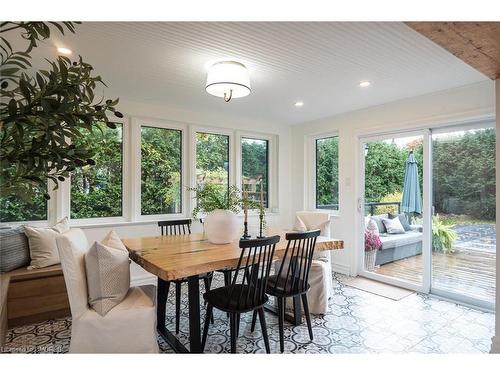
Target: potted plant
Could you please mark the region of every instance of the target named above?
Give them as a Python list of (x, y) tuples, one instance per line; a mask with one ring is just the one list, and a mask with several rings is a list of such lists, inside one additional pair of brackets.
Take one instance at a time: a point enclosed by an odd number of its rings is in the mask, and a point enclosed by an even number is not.
[(381, 248), (382, 244), (379, 234), (375, 231), (367, 229), (365, 231), (365, 269), (368, 271), (373, 271), (375, 268), (375, 263), (377, 251)]
[(432, 218), (432, 247), (434, 251), (445, 253), (453, 253), (452, 244), (458, 237), (457, 232), (454, 230), (452, 225), (447, 225), (443, 223), (437, 214)]
[(232, 242), (236, 240), (241, 236), (242, 228), (236, 214), (240, 212), (241, 209), (258, 208), (257, 202), (248, 200), (248, 198), (242, 197), (241, 191), (237, 187), (232, 184), (227, 190), (225, 186), (217, 184), (206, 183), (193, 188), (187, 189), (195, 193), (196, 205), (193, 210), (193, 217), (197, 218), (201, 212), (206, 214), (204, 225), (205, 234), (209, 242), (216, 244), (224, 244)]

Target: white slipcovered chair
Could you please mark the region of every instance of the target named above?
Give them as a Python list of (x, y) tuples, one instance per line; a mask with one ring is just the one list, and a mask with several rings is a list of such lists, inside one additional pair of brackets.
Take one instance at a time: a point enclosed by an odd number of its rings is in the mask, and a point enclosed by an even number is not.
[(89, 244), (85, 235), (81, 229), (74, 228), (59, 236), (56, 240), (68, 295), (72, 317), (70, 352), (75, 353), (158, 353), (158, 346), (156, 332), (156, 311), (155, 306), (156, 288), (152, 285), (131, 288), (123, 301), (104, 316), (100, 315), (88, 306), (87, 284), (84, 257), (89, 248)]
[[(333, 285), (330, 251), (315, 251), (311, 267), (309, 278), (310, 290), (308, 291), (309, 309), (312, 314), (325, 314), (328, 310), (328, 301), (331, 297), (333, 293)], [(320, 236), (330, 237), (330, 214), (321, 212), (307, 211), (300, 211), (296, 213), (296, 220), (294, 226), (294, 230), (321, 230)], [(288, 307), (292, 303), (287, 303)]]

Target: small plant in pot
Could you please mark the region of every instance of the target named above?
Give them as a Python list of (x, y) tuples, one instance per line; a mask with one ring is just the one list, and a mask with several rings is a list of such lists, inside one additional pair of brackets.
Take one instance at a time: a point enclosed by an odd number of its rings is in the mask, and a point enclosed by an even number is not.
[(223, 244), (230, 243), (238, 239), (241, 235), (242, 231), (242, 227), (237, 215), (246, 201), (242, 198), (240, 190), (236, 186), (232, 185), (227, 189), (224, 185), (206, 183), (193, 188), (187, 188), (195, 194), (196, 205), (193, 210), (193, 217), (197, 218), (200, 213), (206, 213), (204, 224), (205, 234), (209, 242), (216, 244)]

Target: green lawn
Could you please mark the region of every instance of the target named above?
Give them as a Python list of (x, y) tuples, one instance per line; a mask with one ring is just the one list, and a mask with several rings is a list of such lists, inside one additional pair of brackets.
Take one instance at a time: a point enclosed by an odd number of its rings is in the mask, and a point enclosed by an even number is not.
[(475, 218), (468, 215), (441, 214), (438, 215), (443, 224), (447, 225), (468, 224), (495, 224), (495, 220), (481, 219)]

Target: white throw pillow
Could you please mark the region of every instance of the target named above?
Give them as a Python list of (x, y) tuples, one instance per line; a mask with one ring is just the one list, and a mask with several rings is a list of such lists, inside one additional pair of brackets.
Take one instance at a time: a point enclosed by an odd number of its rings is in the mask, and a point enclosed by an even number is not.
[(85, 255), (85, 262), (88, 291), (88, 303), (99, 315), (104, 316), (112, 309), (123, 301), (129, 291), (130, 285), (130, 272), (128, 252), (116, 233), (112, 230), (101, 243), (95, 242)]
[(59, 234), (63, 234), (69, 230), (69, 219), (66, 217), (50, 228), (41, 228), (25, 225), (24, 228), (25, 233), (28, 238), (31, 262), (28, 268), (31, 269), (43, 268), (60, 263), (59, 255), (56, 242), (56, 238)]
[(384, 218), (382, 218), (383, 223), (387, 231), (387, 233), (392, 234), (402, 234), (406, 233), (400, 221), (399, 217), (395, 217), (394, 219)]
[(311, 229), (312, 230), (320, 230), (320, 234), (321, 236), (330, 237), (330, 220), (328, 220), (318, 225)]
[(295, 222), (293, 228), (294, 231), (298, 231), (303, 232), (307, 231), (307, 228), (303, 221), (297, 216), (296, 215)]

